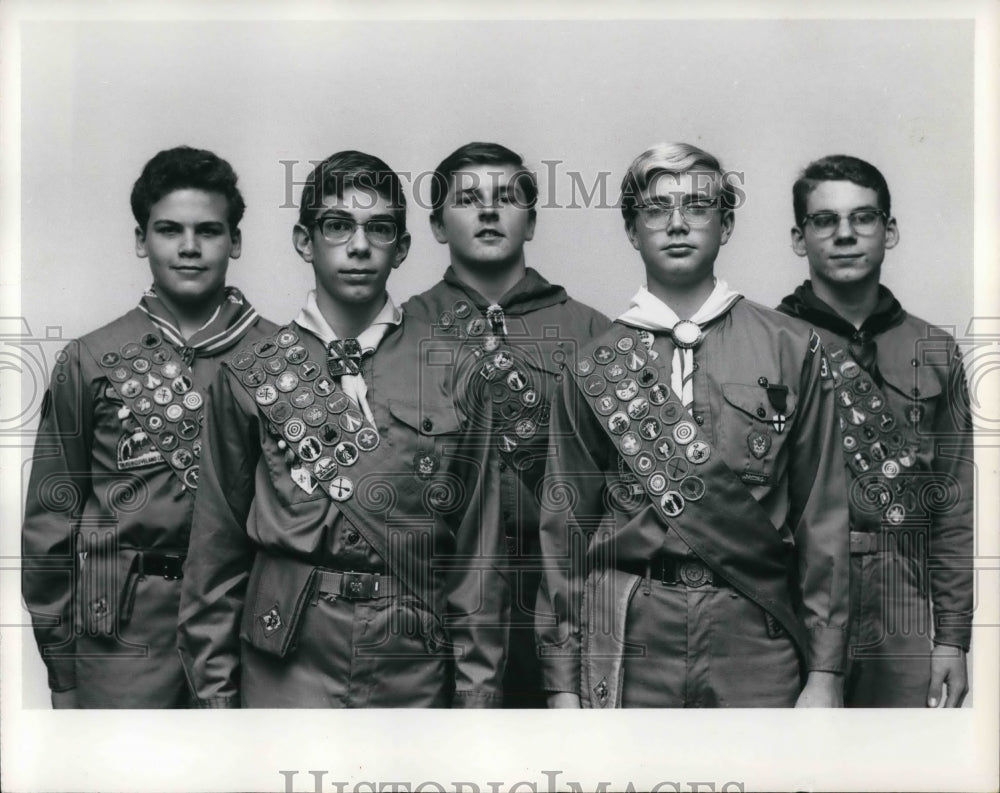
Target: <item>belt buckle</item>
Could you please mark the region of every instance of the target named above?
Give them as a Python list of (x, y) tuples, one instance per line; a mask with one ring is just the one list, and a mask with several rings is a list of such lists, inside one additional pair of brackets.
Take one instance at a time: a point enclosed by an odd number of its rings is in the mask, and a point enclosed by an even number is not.
[[(162, 577), (166, 580), (172, 581), (175, 580), (181, 580), (183, 577), (182, 563), (183, 559), (179, 554), (163, 554), (161, 557), (163, 565), (163, 570)], [(176, 562), (177, 566), (177, 574), (172, 574), (168, 572), (170, 565)]]
[(375, 575), (369, 573), (351, 572), (344, 572), (341, 585), (341, 595), (346, 598), (352, 600), (371, 599), (377, 586), (377, 579)]
[(707, 567), (698, 562), (686, 561), (680, 565), (679, 575), (686, 586), (696, 588), (707, 584), (711, 578), (711, 574)]

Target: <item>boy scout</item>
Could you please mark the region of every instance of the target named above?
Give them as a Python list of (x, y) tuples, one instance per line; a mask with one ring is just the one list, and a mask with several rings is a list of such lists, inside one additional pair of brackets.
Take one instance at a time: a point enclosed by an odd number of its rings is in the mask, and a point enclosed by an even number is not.
[[(845, 705), (859, 707), (959, 707), (967, 692), (966, 654), (971, 640), (973, 522), (972, 447), (971, 415), (960, 353), (952, 336), (907, 313), (880, 280), (884, 252), (898, 244), (899, 230), (890, 210), (890, 193), (884, 176), (871, 164), (851, 156), (833, 155), (810, 163), (792, 187), (796, 226), (791, 231), (793, 250), (808, 260), (810, 278), (780, 304), (779, 311), (807, 320), (820, 334), (829, 359), (836, 390), (844, 456), (853, 482), (850, 499), (852, 612)], [(933, 605), (933, 650), (927, 592)]]
[(496, 143), (465, 144), (443, 160), (433, 174), (431, 228), (436, 239), (449, 247), (450, 264), (440, 283), (404, 304), (404, 312), (433, 324), (441, 337), (450, 337), (461, 344), (456, 373), (468, 400), (481, 388), (495, 407), (495, 453), (499, 455), (501, 519), (514, 582), (510, 652), (504, 683), (504, 707), (545, 707), (534, 633), (534, 608), (540, 573), (537, 494), (547, 452), (549, 403), (566, 359), (576, 344), (585, 342), (610, 324), (604, 316), (575, 300), (526, 265), (524, 247), (534, 234), (538, 185), (518, 154)]
[(305, 184), (293, 240), (298, 255), (313, 268), (316, 285), (296, 319), (271, 336), (228, 357), (213, 386), (201, 487), (193, 521), (191, 557), (182, 599), (179, 642), (183, 662), (200, 707), (486, 707), (499, 704), (505, 649), (507, 588), (498, 564), (502, 555), (494, 487), (488, 487), (488, 424), (457, 410), (450, 389), (450, 367), (439, 365), (428, 326), (402, 315), (385, 291), (386, 278), (406, 258), (410, 244), (399, 177), (378, 157), (346, 150), (317, 165)]
[(229, 260), (240, 256), (240, 222), (245, 208), (232, 167), (211, 152), (181, 147), (160, 152), (146, 164), (131, 194), (137, 256), (148, 259), (153, 282), (136, 309), (69, 345), (60, 355), (44, 402), (23, 524), (23, 591), (48, 676), (54, 707), (178, 707), (187, 703), (187, 692), (176, 649), (176, 623), (190, 519), (200, 466), (200, 431), (205, 391), (219, 364), (242, 339), (255, 339), (273, 330), (237, 289), (225, 286)]
[(538, 613), (556, 615), (554, 625), (539, 621), (546, 686), (554, 707), (656, 707), (837, 706), (840, 700), (848, 595), (845, 482), (836, 436), (832, 382), (824, 378), (818, 338), (801, 324), (748, 301), (713, 275), (715, 258), (732, 233), (737, 192), (714, 157), (690, 145), (674, 144), (653, 147), (634, 160), (623, 181), (621, 205), (628, 239), (644, 260), (647, 282), (612, 328), (580, 351), (552, 411), (552, 450), (542, 503), (541, 541), (546, 560)]

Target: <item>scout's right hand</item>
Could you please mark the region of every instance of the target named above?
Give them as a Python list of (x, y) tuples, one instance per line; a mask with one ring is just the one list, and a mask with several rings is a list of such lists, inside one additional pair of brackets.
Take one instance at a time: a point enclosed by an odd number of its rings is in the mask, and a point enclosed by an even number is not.
[(73, 709), (77, 708), (76, 688), (57, 692), (55, 691), (51, 692), (52, 709)]
[(559, 692), (548, 696), (547, 701), (547, 707), (550, 709), (569, 708), (576, 709), (581, 709), (580, 699), (578, 695), (567, 692)]

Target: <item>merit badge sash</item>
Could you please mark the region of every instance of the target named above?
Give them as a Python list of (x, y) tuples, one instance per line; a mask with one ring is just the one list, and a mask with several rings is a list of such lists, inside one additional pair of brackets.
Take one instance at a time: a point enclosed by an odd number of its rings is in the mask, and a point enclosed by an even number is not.
[(379, 493), (356, 493), (357, 485), (366, 474), (374, 471), (391, 472), (398, 469), (399, 464), (386, 444), (382, 444), (378, 430), (366, 421), (358, 402), (339, 389), (329, 370), (348, 372), (351, 368), (343, 362), (353, 360), (353, 351), (342, 346), (322, 364), (312, 359), (294, 327), (282, 327), (277, 333), (235, 353), (227, 363), (255, 402), (271, 433), (285, 452), (292, 480), (303, 492), (312, 493), (320, 487), (400, 578), (408, 582), (420, 571), (404, 569), (398, 554), (390, 554), (376, 502), (381, 498)]
[(845, 347), (835, 340), (824, 343), (829, 369), (829, 376), (834, 381), (838, 416), (845, 460), (860, 490), (852, 502), (872, 511), (880, 510), (884, 523), (895, 526), (902, 524), (908, 514), (916, 510), (916, 498), (909, 477), (917, 461), (916, 451), (907, 441), (896, 418), (891, 411), (888, 401), (869, 373), (854, 360)]
[(673, 391), (660, 379), (663, 373), (634, 330), (615, 325), (621, 335), (611, 344), (607, 334), (573, 368), (574, 380), (593, 413), (661, 518), (701, 559), (782, 624), (804, 654), (808, 646), (804, 628), (792, 609), (787, 583), (786, 549), (776, 528), (736, 474), (717, 455)]
[(194, 387), (191, 369), (161, 334), (151, 329), (150, 323), (137, 310), (109, 342), (108, 347), (97, 360), (113, 389), (124, 405), (119, 414), (127, 433), (119, 442), (118, 465), (123, 471), (161, 461), (167, 463), (186, 489), (197, 490), (201, 447), (199, 438), (203, 417), (204, 396)]

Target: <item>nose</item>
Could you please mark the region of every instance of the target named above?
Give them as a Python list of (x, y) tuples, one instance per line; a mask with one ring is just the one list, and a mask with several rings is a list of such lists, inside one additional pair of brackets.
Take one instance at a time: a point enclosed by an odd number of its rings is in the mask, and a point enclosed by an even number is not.
[(367, 237), (364, 225), (358, 224), (348, 241), (347, 246), (347, 251), (349, 255), (363, 257), (370, 255), (370, 244)]
[(669, 221), (667, 227), (668, 231), (677, 231), (686, 230), (688, 227), (687, 222), (682, 210), (681, 206), (675, 206), (670, 212)]
[(194, 257), (200, 255), (200, 243), (194, 229), (186, 229), (183, 233), (181, 239), (179, 252), (181, 256)]
[(479, 214), (481, 219), (486, 220), (494, 220), (498, 218), (499, 214), (499, 209), (497, 205), (493, 204), (485, 204), (481, 205)]
[(855, 233), (848, 216), (841, 216), (840, 215), (835, 233), (835, 239), (848, 239), (853, 240), (855, 236)]

